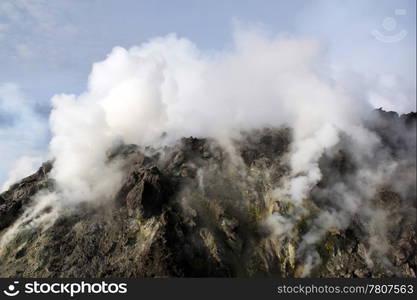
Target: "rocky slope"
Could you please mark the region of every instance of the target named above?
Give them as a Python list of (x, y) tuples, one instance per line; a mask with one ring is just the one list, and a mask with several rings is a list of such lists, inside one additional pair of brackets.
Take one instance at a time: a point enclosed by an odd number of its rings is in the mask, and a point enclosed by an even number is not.
[[(319, 163), (324, 177), (299, 208), (272, 195), (270, 190), (281, 185), (290, 172), (286, 156), (291, 146), (291, 129), (285, 128), (260, 130), (243, 134), (243, 138), (236, 141), (232, 152), (211, 139), (184, 138), (173, 146), (160, 149), (143, 148), (133, 145), (123, 145), (109, 152), (109, 160), (122, 159), (126, 162), (126, 174), (121, 188), (111, 201), (89, 202), (63, 207), (49, 226), (34, 221), (53, 208), (46, 206), (35, 213), (30, 214), (35, 196), (42, 190), (54, 190), (54, 182), (47, 176), (53, 166), (51, 162), (46, 163), (34, 174), (11, 186), (9, 190), (0, 195), (0, 277), (49, 277), (161, 277), (174, 276), (197, 277), (233, 277), (262, 276), (293, 277), (308, 276), (331, 277), (383, 277), (392, 276), (415, 277), (417, 269), (416, 202), (416, 186), (410, 183), (410, 174), (415, 176), (415, 139), (416, 113), (402, 115), (377, 111), (368, 126), (381, 137), (391, 158), (406, 162), (399, 167), (393, 182), (380, 182), (376, 192), (363, 203), (363, 208), (349, 216), (343, 225), (324, 229), (318, 226), (317, 221), (323, 211), (345, 215), (345, 211), (338, 207), (330, 192), (341, 182), (349, 183), (359, 170), (349, 149), (349, 136), (334, 154), (323, 156)], [(279, 216), (279, 220), (292, 220), (290, 225), (283, 222), (278, 229), (271, 225), (271, 216)], [(306, 244), (307, 237), (318, 237), (316, 241)], [(373, 164), (385, 163), (376, 159)]]

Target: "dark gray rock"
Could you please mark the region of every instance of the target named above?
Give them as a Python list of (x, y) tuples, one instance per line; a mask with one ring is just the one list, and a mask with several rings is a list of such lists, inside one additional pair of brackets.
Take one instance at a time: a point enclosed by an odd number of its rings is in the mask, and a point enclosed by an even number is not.
[[(121, 187), (113, 202), (103, 204), (81, 203), (71, 209), (65, 210), (48, 229), (26, 227), (4, 245), (0, 245), (0, 277), (7, 277), (198, 277), (238, 277), (259, 276), (299, 277), (305, 270), (304, 255), (297, 252), (303, 237), (314, 226), (313, 219), (322, 208), (336, 210), (322, 190), (339, 182), (347, 182), (357, 168), (348, 147), (348, 136), (334, 156), (323, 156), (320, 162), (323, 178), (303, 207), (310, 213), (293, 220), (295, 224), (290, 236), (279, 239), (273, 236), (263, 220), (274, 211), (289, 217), (295, 208), (283, 202), (268, 204), (266, 195), (271, 186), (276, 186), (288, 173), (289, 168), (285, 160), (291, 141), (291, 130), (287, 128), (258, 130), (250, 133), (242, 133), (242, 138), (235, 142), (243, 163), (237, 165), (231, 164), (233, 158), (212, 139), (184, 138), (175, 145), (161, 149), (141, 148), (134, 145), (119, 145), (108, 152), (109, 160), (122, 159), (126, 165), (126, 173)], [(374, 199), (368, 199), (371, 209), (389, 212), (384, 232), (372, 232), (370, 220), (358, 213), (344, 229), (330, 230), (312, 248), (320, 257), (320, 264), (313, 269), (310, 276), (325, 277), (416, 277), (417, 255), (415, 187), (404, 187), (402, 194), (392, 188), (394, 182), (385, 182)], [(0, 195), (0, 239), (31, 202), (35, 194), (42, 189), (53, 189), (53, 182), (47, 177), (53, 163), (46, 163), (34, 174), (11, 186), (9, 190)], [(403, 116), (377, 111), (381, 116), (369, 126), (383, 137), (392, 156), (410, 161), (409, 167), (415, 169), (415, 159), (408, 156), (415, 144), (410, 133), (392, 138), (393, 127), (403, 130), (412, 130), (416, 114)]]

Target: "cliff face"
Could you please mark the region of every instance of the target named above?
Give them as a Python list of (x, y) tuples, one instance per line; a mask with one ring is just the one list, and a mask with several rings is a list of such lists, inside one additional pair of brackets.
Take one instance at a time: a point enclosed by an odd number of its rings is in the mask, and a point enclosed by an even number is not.
[[(324, 177), (299, 208), (270, 191), (282, 185), (289, 175), (287, 156), (291, 146), (291, 129), (285, 128), (260, 130), (243, 134), (241, 139), (235, 141), (232, 152), (211, 139), (183, 138), (175, 146), (158, 149), (142, 149), (134, 145), (123, 145), (109, 153), (109, 159), (122, 159), (126, 164), (125, 176), (121, 188), (111, 201), (80, 203), (64, 207), (49, 225), (40, 222), (43, 213), (52, 208), (47, 205), (30, 215), (33, 200), (41, 190), (54, 190), (54, 183), (48, 176), (53, 163), (46, 163), (34, 174), (17, 183), (0, 196), (0, 277), (103, 277), (184, 276), (188, 277), (261, 276), (295, 277), (306, 276), (337, 277), (375, 277), (396, 276), (415, 277), (417, 269), (416, 204), (416, 186), (410, 183), (409, 176), (415, 173), (415, 113), (403, 116), (377, 111), (368, 126), (381, 137), (389, 157), (402, 162), (393, 179), (379, 182), (375, 192), (354, 211), (348, 211), (332, 198), (342, 182), (345, 189), (355, 189), (353, 178), (357, 178), (360, 169), (349, 149), (349, 136), (345, 138), (334, 153), (322, 157), (319, 164)], [(343, 219), (338, 226), (318, 226), (334, 214)], [(376, 157), (372, 164), (385, 164)]]

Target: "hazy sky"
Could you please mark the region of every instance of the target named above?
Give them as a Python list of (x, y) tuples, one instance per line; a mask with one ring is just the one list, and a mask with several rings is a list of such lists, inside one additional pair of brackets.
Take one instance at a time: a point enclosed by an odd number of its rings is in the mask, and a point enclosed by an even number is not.
[[(164, 36), (171, 33), (190, 39), (200, 48), (208, 51), (231, 47), (231, 39), (234, 26), (257, 26), (272, 34), (287, 34), (297, 37), (311, 37), (318, 40), (323, 49), (323, 66), (331, 70), (335, 80), (344, 81), (346, 86), (353, 86), (357, 89), (372, 87), (369, 92), (369, 100), (375, 105), (402, 112), (415, 110), (416, 50), (416, 31), (415, 0), (367, 0), (345, 1), (330, 0), (324, 1), (302, 0), (291, 1), (265, 0), (206, 1), (176, 0), (167, 1), (109, 0), (0, 0), (0, 156), (0, 186), (21, 156), (35, 157), (23, 162), (29, 166), (43, 159), (46, 152), (49, 136), (47, 123), (51, 96), (62, 93), (80, 93), (86, 89), (87, 80), (93, 63), (104, 59), (114, 46), (129, 47), (140, 44), (155, 36)], [(361, 74), (360, 81), (355, 74)]]

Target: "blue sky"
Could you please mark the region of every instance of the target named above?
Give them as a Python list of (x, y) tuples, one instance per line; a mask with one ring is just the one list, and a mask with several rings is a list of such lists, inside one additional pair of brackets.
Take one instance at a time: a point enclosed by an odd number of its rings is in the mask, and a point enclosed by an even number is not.
[[(366, 84), (354, 80), (356, 74), (366, 75), (374, 86), (392, 100), (388, 103), (375, 96), (375, 102), (400, 111), (415, 110), (415, 47), (416, 9), (414, 0), (374, 0), (340, 1), (334, 0), (320, 1), (306, 0), (284, 1), (275, 0), (231, 1), (191, 1), (83, 0), (50, 1), (46, 0), (0, 0), (0, 154), (3, 160), (0, 164), (0, 186), (18, 159), (23, 156), (43, 157), (46, 152), (49, 136), (47, 123), (51, 96), (62, 93), (80, 93), (85, 90), (92, 63), (104, 59), (114, 46), (129, 47), (140, 44), (153, 37), (173, 33), (191, 40), (201, 49), (209, 51), (231, 47), (233, 27), (239, 24), (261, 27), (273, 34), (283, 33), (299, 37), (311, 37), (317, 39), (323, 46), (325, 65), (349, 85)], [(371, 33), (379, 30), (382, 37), (391, 37), (403, 31), (407, 34), (396, 42), (387, 43), (378, 39)]]

